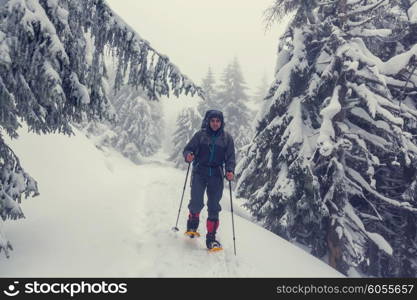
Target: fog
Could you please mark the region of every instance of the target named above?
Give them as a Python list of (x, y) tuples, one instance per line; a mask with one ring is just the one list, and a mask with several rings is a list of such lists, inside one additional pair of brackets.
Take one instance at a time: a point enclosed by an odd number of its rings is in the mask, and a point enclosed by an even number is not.
[(282, 31), (282, 26), (276, 24), (266, 32), (263, 20), (263, 12), (274, 2), (270, 0), (243, 1), (239, 0), (212, 0), (208, 1), (196, 0), (154, 0), (150, 1), (138, 0), (106, 0), (110, 7), (132, 27), (143, 38), (149, 41), (152, 47), (161, 53), (168, 56), (173, 63), (196, 83), (200, 84), (210, 65), (218, 80), (226, 65), (236, 56), (241, 64), (243, 74), (251, 93), (260, 85), (262, 76), (266, 74), (270, 82), (273, 76), (278, 39)]

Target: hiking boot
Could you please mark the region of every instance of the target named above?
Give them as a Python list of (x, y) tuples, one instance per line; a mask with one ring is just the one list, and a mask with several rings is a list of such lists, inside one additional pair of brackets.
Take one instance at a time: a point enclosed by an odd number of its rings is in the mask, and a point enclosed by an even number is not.
[(207, 233), (206, 238), (206, 245), (209, 250), (221, 250), (222, 248), (220, 242), (215, 239), (215, 234), (211, 233)]
[(191, 213), (190, 211), (189, 216), (187, 222), (187, 229), (185, 234), (193, 238), (196, 236), (200, 236), (200, 235), (197, 231), (197, 229), (199, 225), (199, 213)]
[(215, 238), (216, 233), (219, 226), (219, 220), (217, 219), (212, 219), (208, 218), (207, 221), (207, 230), (206, 241), (206, 245), (209, 250), (214, 249), (221, 249), (221, 244)]

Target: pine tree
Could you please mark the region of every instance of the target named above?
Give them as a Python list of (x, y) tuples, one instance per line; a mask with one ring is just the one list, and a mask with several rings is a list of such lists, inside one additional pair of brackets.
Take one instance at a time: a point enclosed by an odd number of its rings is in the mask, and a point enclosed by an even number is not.
[(217, 99), (217, 92), (215, 86), (215, 80), (211, 67), (209, 67), (208, 71), (205, 78), (203, 78), (201, 86), (205, 96), (204, 101), (201, 101), (198, 106), (198, 110), (203, 117), (204, 115), (207, 110), (216, 109), (220, 109), (220, 106)]
[[(23, 170), (18, 158), (5, 143), (3, 137), (4, 132), (12, 138), (18, 138), (17, 130), (20, 126), (20, 121), (26, 122), (30, 130), (39, 133), (59, 132), (72, 135), (70, 121), (80, 122), (86, 118), (92, 120), (113, 119), (103, 80), (107, 74), (104, 62), (104, 51), (109, 51), (118, 62), (118, 67), (115, 82), (116, 89), (126, 82), (133, 86), (142, 88), (151, 99), (172, 93), (177, 96), (181, 93), (202, 94), (201, 89), (195, 85), (172, 64), (166, 56), (161, 55), (111, 11), (103, 0), (82, 0), (62, 1), (30, 0), (5, 1), (0, 7), (0, 184), (0, 214), (2, 219), (24, 217), (19, 205), (22, 194), (26, 197), (39, 194), (35, 180)], [(12, 247), (1, 231), (2, 224), (0, 224), (0, 248), (7, 252)], [(91, 38), (91, 46), (86, 36)]]
[(410, 43), (408, 36), (413, 29), (407, 22), (406, 5), (401, 1), (362, 0), (316, 1), (300, 1), (276, 0), (266, 16), (271, 20), (295, 10), (295, 16), (280, 40), (275, 79), (268, 94), (263, 117), (257, 128), (256, 136), (237, 168), (238, 181), (237, 186), (238, 196), (248, 198), (247, 206), (266, 228), (292, 241), (296, 241), (309, 247), (314, 255), (322, 257), (329, 252), (332, 265), (347, 275), (355, 270), (366, 275), (415, 277), (417, 273), (415, 245), (416, 241), (417, 203), (415, 195), (417, 170), (417, 155), (416, 126), (417, 116), (415, 87), (417, 83), (417, 72), (413, 73), (417, 48), (415, 41)]
[(191, 139), (197, 130), (198, 131), (200, 129), (202, 120), (200, 113), (193, 108), (185, 108), (179, 115), (176, 122), (177, 128), (174, 134), (173, 139), (173, 143), (174, 147), (171, 153), (169, 160), (174, 161), (176, 167), (184, 169), (188, 168), (183, 156), (183, 151), (185, 146)]
[(251, 128), (255, 128), (260, 120), (264, 113), (262, 110), (264, 101), (267, 95), (269, 89), (268, 80), (266, 73), (265, 72), (261, 79), (260, 85), (258, 86), (256, 91), (253, 97), (252, 96), (253, 108), (254, 112), (251, 116), (251, 120), (253, 120), (251, 123)]
[(104, 151), (111, 149), (119, 152), (133, 162), (139, 164), (143, 162), (143, 158), (150, 156), (157, 152), (161, 148), (163, 126), (161, 103), (158, 101), (150, 101), (146, 93), (142, 88), (138, 88), (127, 85), (122, 86), (119, 90), (116, 90), (113, 84), (117, 69), (117, 65), (110, 63), (110, 57), (105, 57), (108, 76), (106, 83), (110, 101), (114, 113), (115, 119), (111, 122), (107, 120), (86, 122), (86, 121), (74, 125), (85, 131), (87, 137), (93, 140), (98, 148)]
[(252, 135), (251, 131), (249, 109), (246, 104), (250, 97), (246, 93), (247, 88), (241, 70), (238, 60), (236, 59), (226, 67), (222, 75), (222, 80), (218, 90), (218, 97), (220, 105), (220, 110), (223, 111), (228, 132), (233, 136), (236, 149), (238, 150), (243, 146), (248, 144)]
[(269, 87), (268, 82), (268, 78), (266, 74), (267, 73), (264, 73), (261, 79), (260, 85), (258, 86), (254, 96), (255, 101), (260, 102), (264, 100), (267, 94)]
[(86, 136), (93, 141), (96, 147), (102, 151), (106, 152), (110, 149), (114, 149), (113, 145), (116, 143), (119, 137), (117, 133), (112, 129), (112, 123), (105, 121), (92, 121), (88, 122), (76, 123), (73, 125), (81, 131), (84, 131)]
[(143, 92), (130, 87), (124, 87), (116, 95), (112, 101), (115, 107), (118, 120), (113, 130), (118, 134), (118, 138), (113, 146), (122, 153), (133, 161), (139, 163), (142, 157), (150, 156), (156, 153), (161, 146), (162, 139), (161, 132), (163, 131), (162, 112), (160, 102), (148, 101)]

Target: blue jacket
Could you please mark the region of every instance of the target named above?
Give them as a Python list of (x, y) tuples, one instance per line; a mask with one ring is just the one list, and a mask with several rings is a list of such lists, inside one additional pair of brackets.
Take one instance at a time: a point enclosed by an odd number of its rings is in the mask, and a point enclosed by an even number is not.
[[(213, 110), (206, 113), (207, 121), (203, 122), (204, 126), (200, 131), (196, 132), (184, 149), (183, 153), (184, 159), (190, 153), (194, 153), (195, 157), (193, 164), (193, 172), (197, 172), (201, 174), (206, 174), (209, 176), (224, 176), (223, 167), (224, 165), (226, 171), (234, 173), (235, 167), (235, 151), (233, 137), (223, 129), (225, 125), (222, 112)], [(209, 125), (209, 118), (218, 117), (221, 121), (221, 127), (216, 131), (212, 130)]]

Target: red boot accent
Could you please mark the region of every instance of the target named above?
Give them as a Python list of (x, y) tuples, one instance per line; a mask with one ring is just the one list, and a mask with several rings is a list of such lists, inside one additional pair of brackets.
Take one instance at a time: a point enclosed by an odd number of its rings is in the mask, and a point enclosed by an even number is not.
[(199, 217), (200, 213), (193, 213), (189, 212), (189, 217), (188, 215), (189, 219), (199, 219)]
[(207, 232), (209, 233), (213, 233), (215, 234), (219, 226), (219, 220), (213, 220), (207, 219)]

